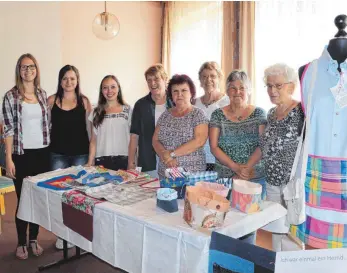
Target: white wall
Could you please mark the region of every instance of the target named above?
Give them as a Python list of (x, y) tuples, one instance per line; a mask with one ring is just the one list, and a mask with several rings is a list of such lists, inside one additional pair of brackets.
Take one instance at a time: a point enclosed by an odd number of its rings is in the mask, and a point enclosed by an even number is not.
[(139, 98), (148, 92), (143, 72), (152, 64), (160, 61), (161, 9), (159, 2), (107, 2), (107, 10), (117, 16), (120, 22), (120, 33), (112, 40), (106, 41), (96, 38), (92, 32), (92, 22), (97, 13), (103, 12), (105, 2), (0, 2), (0, 51), (3, 56), (0, 68), (0, 97), (14, 85), (14, 70), (17, 59), (22, 53), (30, 52), (37, 58), (41, 69), (42, 79), (42, 86), (50, 95), (56, 91), (59, 68), (66, 64), (73, 64), (80, 70), (82, 91), (95, 103), (98, 97), (98, 89), (102, 78), (108, 74), (115, 74), (120, 81), (126, 101), (132, 104)]
[(15, 68), (17, 60), (22, 53), (32, 53), (38, 61), (41, 70), (42, 86), (49, 93), (53, 93), (57, 85), (58, 72), (61, 67), (62, 62), (60, 14), (60, 4), (55, 2), (46, 3), (42, 2), (0, 2), (0, 92), (0, 98), (7, 91), (13, 87), (15, 82)]

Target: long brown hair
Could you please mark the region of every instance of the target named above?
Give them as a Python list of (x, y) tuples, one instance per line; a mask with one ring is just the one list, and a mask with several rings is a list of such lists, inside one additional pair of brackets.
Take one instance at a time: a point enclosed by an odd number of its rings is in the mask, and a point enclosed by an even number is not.
[(15, 80), (16, 86), (19, 91), (23, 96), (24, 92), (24, 89), (23, 80), (20, 74), (20, 69), (21, 63), (24, 58), (28, 58), (32, 60), (34, 63), (36, 67), (36, 76), (34, 80), (34, 85), (36, 89), (39, 89), (40, 87), (40, 71), (38, 63), (36, 59), (32, 54), (28, 53), (27, 53), (20, 56), (17, 62), (15, 72)]
[(102, 85), (105, 80), (109, 78), (113, 79), (117, 84), (119, 89), (118, 93), (117, 98), (118, 103), (122, 105), (126, 105), (125, 101), (124, 101), (120, 84), (118, 79), (113, 75), (106, 75), (102, 80), (100, 84), (98, 104), (94, 111), (93, 125), (96, 128), (101, 125), (104, 119), (106, 112), (106, 107), (107, 101), (102, 92)]
[(75, 66), (71, 65), (65, 65), (64, 67), (60, 69), (58, 77), (58, 83), (56, 95), (56, 99), (58, 99), (61, 106), (62, 106), (62, 102), (64, 95), (64, 91), (61, 85), (62, 80), (66, 73), (66, 72), (71, 71), (73, 71), (75, 73), (77, 80), (77, 84), (75, 90), (75, 92), (78, 106), (79, 105), (83, 105), (84, 107), (83, 98), (88, 99), (85, 95), (82, 94), (80, 86), (80, 75), (78, 70)]

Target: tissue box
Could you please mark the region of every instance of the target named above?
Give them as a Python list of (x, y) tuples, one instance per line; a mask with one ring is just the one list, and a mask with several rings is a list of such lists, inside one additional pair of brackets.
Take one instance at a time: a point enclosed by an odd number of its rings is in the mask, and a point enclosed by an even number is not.
[(178, 211), (177, 194), (176, 190), (168, 188), (157, 189), (157, 206), (166, 211), (170, 213)]
[(243, 180), (233, 179), (232, 198), (232, 207), (237, 209), (247, 214), (256, 212), (260, 210), (260, 205), (262, 201), (261, 195), (262, 193), (262, 185), (255, 183)]

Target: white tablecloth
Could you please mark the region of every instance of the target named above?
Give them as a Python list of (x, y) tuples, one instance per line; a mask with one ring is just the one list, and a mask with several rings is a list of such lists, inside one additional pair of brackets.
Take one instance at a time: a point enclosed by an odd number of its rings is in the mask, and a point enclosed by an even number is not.
[[(23, 184), (20, 204), (17, 216), (24, 220), (36, 223), (48, 230), (87, 251), (91, 252), (96, 256), (114, 266), (132, 273), (208, 273), (208, 256), (210, 239), (209, 235), (192, 229), (183, 219), (183, 203), (181, 202), (179, 211), (171, 214), (157, 208), (155, 199), (149, 199), (130, 206), (120, 206), (107, 202), (96, 205), (94, 209), (93, 243), (68, 228), (63, 224), (61, 198), (62, 192), (39, 187), (35, 184), (42, 178), (52, 176), (52, 173), (24, 179)], [(224, 227), (217, 231), (221, 233), (236, 238), (243, 236), (260, 228), (284, 216), (287, 211), (277, 203), (264, 202), (262, 210), (250, 216), (234, 210), (227, 213)]]

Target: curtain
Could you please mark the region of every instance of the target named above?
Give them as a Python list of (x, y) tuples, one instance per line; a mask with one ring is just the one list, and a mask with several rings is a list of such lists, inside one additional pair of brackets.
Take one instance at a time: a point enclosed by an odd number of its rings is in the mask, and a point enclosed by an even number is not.
[(164, 2), (163, 5), (163, 12), (162, 17), (163, 21), (162, 26), (162, 44), (161, 61), (168, 75), (171, 75), (170, 68), (171, 68), (170, 64), (171, 56), (171, 32), (170, 25), (171, 27), (172, 9), (172, 2)]
[[(262, 79), (265, 68), (273, 64), (281, 62), (286, 64), (296, 69), (320, 56), (324, 48), (334, 36), (337, 32), (334, 22), (335, 17), (342, 13), (347, 13), (347, 0), (333, 1), (329, 4), (325, 1), (318, 1), (310, 0), (300, 1), (298, 0), (286, 1), (269, 0), (256, 2), (255, 15), (255, 54), (256, 62), (255, 67), (256, 89), (257, 95), (256, 100), (256, 104), (266, 109), (273, 107), (269, 99)], [(295, 98), (300, 100), (300, 93), (298, 87), (295, 93)]]
[[(223, 2), (223, 25), (221, 66), (226, 78), (230, 72), (235, 69), (241, 69), (246, 71), (252, 82), (252, 86), (255, 86), (254, 49), (255, 18), (255, 2), (235, 1)], [(254, 88), (252, 88), (252, 93), (250, 97), (250, 102), (254, 103), (255, 99), (255, 95)]]
[(164, 9), (163, 34), (162, 51), (162, 61), (170, 77), (174, 74), (186, 74), (192, 78), (196, 86), (198, 96), (203, 94), (198, 77), (198, 72), (201, 65), (207, 61), (215, 61), (220, 64), (221, 60), (222, 18), (223, 20), (222, 2), (218, 1), (212, 2), (184, 2), (165, 2)]

